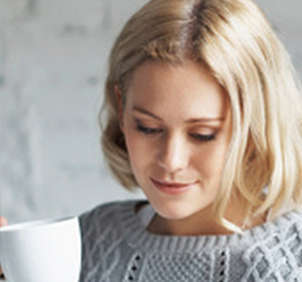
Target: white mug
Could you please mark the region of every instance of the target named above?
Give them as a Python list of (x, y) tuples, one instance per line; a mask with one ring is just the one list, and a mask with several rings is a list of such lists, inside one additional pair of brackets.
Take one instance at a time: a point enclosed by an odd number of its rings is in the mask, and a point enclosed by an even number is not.
[(4, 274), (8, 282), (79, 282), (81, 263), (81, 237), (78, 217), (66, 217), (68, 218), (50, 219), (29, 222), (6, 226), (0, 228), (0, 263)]

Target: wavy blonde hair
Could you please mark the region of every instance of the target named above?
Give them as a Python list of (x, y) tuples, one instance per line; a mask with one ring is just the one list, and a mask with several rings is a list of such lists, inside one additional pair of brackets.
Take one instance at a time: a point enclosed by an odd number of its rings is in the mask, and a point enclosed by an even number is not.
[(269, 211), (271, 220), (284, 213), (302, 207), (302, 104), (301, 87), (288, 54), (261, 10), (251, 0), (151, 0), (130, 18), (119, 35), (112, 49), (109, 61), (109, 69), (105, 87), (105, 97), (99, 115), (99, 122), (102, 133), (101, 143), (105, 158), (113, 174), (126, 189), (133, 191), (138, 185), (130, 165), (124, 138), (119, 126), (118, 103), (114, 88), (119, 87), (124, 105), (126, 101), (126, 93), (134, 70), (145, 61), (150, 60), (180, 65), (189, 58), (205, 66), (228, 93), (232, 115), (232, 138), (222, 177), (221, 187), (213, 207), (218, 223), (232, 231), (241, 233), (242, 229), (223, 217), (234, 190), (245, 203), (245, 218), (248, 223), (253, 217)]

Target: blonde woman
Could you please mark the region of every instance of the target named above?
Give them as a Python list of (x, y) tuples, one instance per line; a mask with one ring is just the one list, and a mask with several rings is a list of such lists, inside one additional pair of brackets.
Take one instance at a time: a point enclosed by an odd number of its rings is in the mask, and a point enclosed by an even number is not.
[(109, 69), (105, 87), (105, 99), (99, 117), (102, 132), (101, 145), (108, 165), (116, 179), (128, 190), (142, 189), (148, 199), (110, 202), (96, 207), (80, 216), (83, 242), (83, 253), (81, 281), (141, 281), (145, 282), (202, 281), (302, 281), (302, 99), (298, 81), (287, 53), (259, 8), (251, 0), (151, 0), (130, 18), (114, 44), (109, 61)]

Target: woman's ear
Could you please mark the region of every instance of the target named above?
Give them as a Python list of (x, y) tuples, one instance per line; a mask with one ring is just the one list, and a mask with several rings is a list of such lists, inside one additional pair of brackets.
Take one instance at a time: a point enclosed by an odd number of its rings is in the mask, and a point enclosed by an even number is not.
[(118, 104), (119, 120), (120, 128), (123, 133), (123, 107), (122, 98), (122, 94), (118, 86), (116, 85), (114, 86), (114, 90), (117, 100)]

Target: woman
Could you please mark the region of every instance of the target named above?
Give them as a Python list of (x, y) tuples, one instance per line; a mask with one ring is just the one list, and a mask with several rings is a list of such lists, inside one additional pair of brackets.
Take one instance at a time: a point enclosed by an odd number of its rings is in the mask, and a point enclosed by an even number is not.
[(299, 209), (302, 205), (302, 112), (301, 95), (293, 76), (294, 71), (288, 55), (261, 12), (251, 1), (244, 0), (153, 0), (148, 3), (130, 19), (117, 39), (111, 53), (103, 107), (100, 116), (103, 152), (114, 175), (122, 185), (130, 190), (140, 186), (149, 201), (120, 201), (99, 206), (81, 217), (83, 236), (83, 265), (81, 281), (302, 281), (302, 221)]
[(109, 167), (118, 181), (131, 192), (140, 186), (148, 200), (131, 200), (105, 203), (80, 216), (83, 244), (81, 281), (286, 281), (302, 281), (302, 142), (302, 107), (301, 96), (289, 57), (262, 13), (251, 0), (151, 0), (127, 21), (112, 49), (105, 89), (105, 100), (99, 116), (102, 133), (102, 148)]

